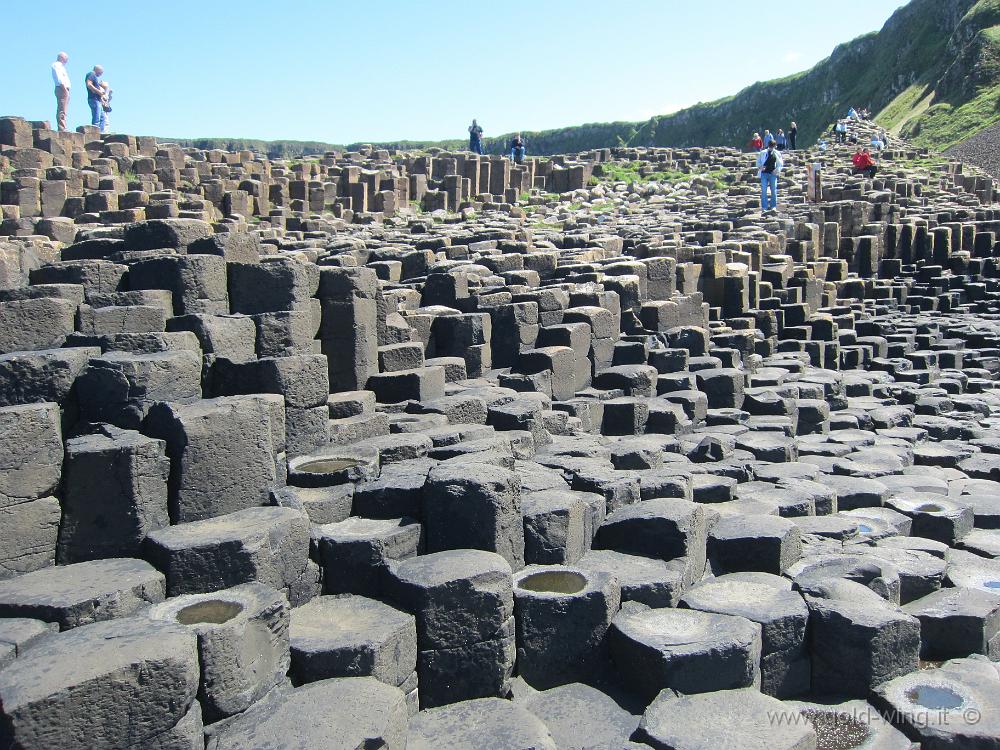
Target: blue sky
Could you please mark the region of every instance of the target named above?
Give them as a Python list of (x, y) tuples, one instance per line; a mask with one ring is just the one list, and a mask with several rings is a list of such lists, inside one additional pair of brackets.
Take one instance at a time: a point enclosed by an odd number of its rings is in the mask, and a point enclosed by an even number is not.
[(461, 138), (473, 116), (489, 135), (602, 121), (643, 119), (730, 94), (751, 83), (804, 70), (828, 55), (835, 45), (880, 27), (903, 0), (840, 0), (832, 5), (811, 0), (783, 3), (656, 0), (555, 0), (484, 2), (378, 0), (370, 3), (311, 0), (173, 0), (169, 3), (61, 0), (26, 2), (0, 0), (6, 74), (0, 101), (0, 113), (55, 120), (49, 65), (61, 48), (69, 53), (73, 90), (69, 119), (74, 127), (88, 120), (83, 77), (98, 62), (115, 91), (113, 122), (116, 131), (169, 137), (215, 136), (336, 141)]

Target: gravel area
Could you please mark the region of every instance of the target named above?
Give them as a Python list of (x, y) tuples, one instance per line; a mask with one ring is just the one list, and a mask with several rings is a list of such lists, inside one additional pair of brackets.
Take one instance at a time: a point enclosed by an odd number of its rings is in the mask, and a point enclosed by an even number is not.
[(965, 141), (947, 150), (945, 154), (950, 157), (978, 166), (994, 178), (1000, 178), (1000, 122), (982, 131)]

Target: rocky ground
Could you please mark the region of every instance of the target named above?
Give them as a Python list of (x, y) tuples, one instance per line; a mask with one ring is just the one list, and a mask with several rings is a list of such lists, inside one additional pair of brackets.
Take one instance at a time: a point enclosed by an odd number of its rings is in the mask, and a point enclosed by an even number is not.
[(946, 155), (951, 158), (962, 161), (980, 168), (988, 174), (994, 177), (1000, 177), (1000, 125), (995, 125), (981, 131), (971, 138), (947, 150)]
[[(52, 133), (44, 124), (0, 117), (2, 208), (0, 254), (0, 740), (18, 748), (768, 748), (986, 748), (1000, 744), (1000, 394), (1000, 204), (989, 176), (895, 141), (874, 180), (850, 175), (851, 144), (788, 154), (778, 212), (761, 215), (753, 155), (726, 149), (609, 149), (512, 165), (506, 159), (364, 150), (297, 163), (269, 162), (251, 154), (189, 151), (143, 138)], [(867, 141), (867, 125), (852, 125), (852, 138)]]

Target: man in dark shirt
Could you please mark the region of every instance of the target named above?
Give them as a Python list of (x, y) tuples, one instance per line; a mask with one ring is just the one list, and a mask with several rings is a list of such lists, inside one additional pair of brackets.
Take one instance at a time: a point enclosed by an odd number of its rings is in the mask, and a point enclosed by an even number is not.
[(517, 164), (523, 163), (525, 157), (526, 151), (525, 145), (520, 133), (517, 133), (512, 140), (510, 144), (511, 159)]
[(88, 100), (92, 116), (92, 125), (96, 126), (100, 126), (101, 120), (103, 89), (102, 91), (100, 77), (104, 72), (102, 66), (96, 64), (92, 71), (87, 74), (85, 78)]
[(482, 138), (483, 130), (474, 118), (472, 124), (468, 129), (470, 136), (470, 150), (474, 153), (482, 155), (483, 151)]

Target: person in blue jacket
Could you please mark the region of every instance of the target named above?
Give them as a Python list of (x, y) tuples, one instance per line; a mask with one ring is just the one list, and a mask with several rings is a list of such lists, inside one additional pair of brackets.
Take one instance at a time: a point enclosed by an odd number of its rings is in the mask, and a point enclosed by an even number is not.
[(773, 139), (769, 146), (758, 153), (757, 165), (761, 182), (761, 210), (764, 212), (776, 210), (778, 193), (778, 178), (783, 167), (783, 160), (780, 152), (777, 148)]

